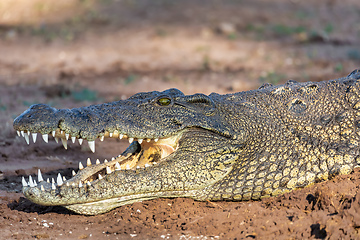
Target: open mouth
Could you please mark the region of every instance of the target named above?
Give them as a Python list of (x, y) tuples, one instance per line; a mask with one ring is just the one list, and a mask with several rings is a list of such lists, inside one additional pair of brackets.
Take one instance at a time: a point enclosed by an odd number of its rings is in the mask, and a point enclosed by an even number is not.
[[(177, 149), (179, 140), (182, 134), (182, 131), (168, 137), (154, 139), (150, 138), (142, 139), (132, 138), (125, 134), (121, 134), (117, 131), (111, 132), (106, 131), (104, 135), (100, 138), (100, 142), (109, 137), (111, 138), (128, 139), (130, 146), (121, 154), (108, 161), (106, 159), (101, 163), (98, 158), (94, 163), (88, 157), (85, 168), (81, 162), (79, 162), (79, 170), (77, 173), (73, 170), (73, 176), (68, 180), (59, 173), (56, 179), (48, 179), (45, 181), (42, 176), (40, 169), (38, 171), (37, 181), (30, 176), (27, 182), (23, 176), (22, 181), (23, 187), (37, 187), (42, 191), (48, 191), (55, 190), (59, 187), (65, 185), (79, 188), (89, 186), (105, 177), (115, 171), (133, 171), (138, 169), (150, 167), (163, 161)], [(67, 150), (67, 140), (71, 139), (73, 143), (77, 138), (73, 137), (57, 128), (57, 130), (51, 133), (57, 143), (59, 137)], [(30, 134), (32, 137), (34, 142), (36, 143), (37, 133), (31, 133), (28, 131), (17, 131), (19, 136), (23, 136), (29, 145)], [(95, 152), (95, 141), (88, 141), (89, 146), (92, 151)], [(48, 142), (49, 134), (43, 134), (42, 137), (45, 142)], [(78, 139), (81, 145), (84, 139)]]

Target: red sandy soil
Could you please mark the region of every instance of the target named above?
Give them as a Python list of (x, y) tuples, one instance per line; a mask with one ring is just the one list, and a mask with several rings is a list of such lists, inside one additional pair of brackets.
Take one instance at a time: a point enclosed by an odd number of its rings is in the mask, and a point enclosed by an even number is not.
[(357, 169), (352, 173), (277, 197), (247, 202), (199, 202), (185, 198), (151, 200), (117, 208), (108, 213), (96, 216), (77, 215), (61, 207), (45, 207), (34, 204), (24, 198), (21, 192), (21, 176), (35, 175), (39, 167), (45, 177), (55, 177), (58, 172), (66, 176), (88, 157), (103, 159), (118, 155), (129, 143), (113, 140), (96, 143), (96, 153), (91, 153), (87, 147), (69, 143), (68, 151), (51, 139), (47, 145), (38, 137), (37, 143), (26, 144), (23, 138), (18, 138), (12, 127), (13, 119), (34, 103), (46, 103), (58, 108), (69, 108), (126, 98), (137, 92), (177, 88), (188, 94), (199, 92), (208, 94), (212, 92), (226, 93), (255, 89), (265, 82), (282, 83), (289, 79), (300, 81), (319, 81), (345, 76), (360, 65), (360, 2), (356, 0), (334, 0), (298, 1), (294, 0), (190, 1), (151, 0), (63, 1), (63, 5), (50, 5), (46, 0), (37, 0), (31, 5), (25, 0), (12, 0), (10, 6), (6, 0), (0, 7), (0, 239), (308, 239), (358, 239), (360, 224), (360, 173)]

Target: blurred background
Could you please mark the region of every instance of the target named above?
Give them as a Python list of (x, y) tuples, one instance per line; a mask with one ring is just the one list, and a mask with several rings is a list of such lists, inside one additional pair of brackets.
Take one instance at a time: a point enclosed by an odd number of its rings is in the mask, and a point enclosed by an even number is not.
[(46, 103), (58, 108), (82, 106), (127, 98), (137, 92), (177, 88), (187, 94), (198, 92), (208, 94), (212, 92), (227, 93), (255, 89), (265, 82), (280, 84), (289, 79), (300, 81), (321, 81), (345, 76), (360, 65), (360, 0), (321, 0), (311, 1), (287, 0), (121, 0), (0, 0), (0, 162), (16, 157), (11, 146), (18, 147), (16, 152), (19, 158), (35, 149), (25, 150), (25, 140), (16, 138), (12, 126), (13, 119), (33, 103)]

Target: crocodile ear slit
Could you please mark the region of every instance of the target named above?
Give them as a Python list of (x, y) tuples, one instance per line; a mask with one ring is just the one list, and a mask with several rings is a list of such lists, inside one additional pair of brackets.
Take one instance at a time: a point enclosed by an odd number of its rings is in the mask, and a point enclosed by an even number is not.
[(183, 97), (186, 102), (184, 103), (178, 103), (178, 104), (183, 106), (192, 108), (194, 107), (193, 104), (200, 103), (200, 104), (204, 104), (203, 106), (203, 110), (206, 115), (208, 115), (208, 116), (213, 114), (216, 108), (216, 106), (213, 100), (208, 96), (204, 94), (199, 93), (192, 95)]
[(209, 105), (215, 106), (215, 105), (212, 99), (206, 95), (204, 94), (198, 93), (196, 94), (184, 97), (185, 101), (186, 101), (190, 103), (205, 103)]

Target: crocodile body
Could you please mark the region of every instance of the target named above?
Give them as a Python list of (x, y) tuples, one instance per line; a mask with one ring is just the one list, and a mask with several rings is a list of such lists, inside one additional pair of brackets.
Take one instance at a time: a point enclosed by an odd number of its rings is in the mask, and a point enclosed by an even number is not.
[(337, 174), (349, 174), (360, 162), (360, 72), (356, 70), (347, 77), (330, 81), (298, 83), (290, 80), (286, 84), (277, 86), (266, 84), (256, 90), (224, 95), (213, 93), (208, 96), (203, 94), (185, 95), (178, 90), (172, 89), (161, 92), (138, 93), (126, 100), (74, 109), (56, 109), (43, 104), (34, 105), (14, 120), (14, 128), (29, 141), (29, 136), (41, 133), (47, 143), (49, 133), (61, 140), (66, 148), (68, 139), (87, 140), (91, 150), (95, 151), (95, 138), (114, 137), (128, 139), (131, 144), (125, 152), (109, 161), (92, 163), (89, 158), (85, 169), (80, 162), (78, 173), (68, 180), (63, 179), (59, 174), (57, 181), (51, 183), (43, 180), (40, 170), (37, 181), (30, 178), (27, 182), (23, 177), (23, 193), (29, 200), (42, 205), (61, 205), (78, 213), (92, 215), (106, 212), (116, 207), (139, 201), (163, 197), (188, 197), (198, 200), (227, 200), (231, 201), (254, 200), (277, 195), (327, 179)]

